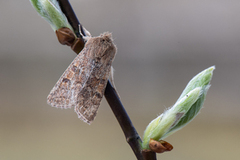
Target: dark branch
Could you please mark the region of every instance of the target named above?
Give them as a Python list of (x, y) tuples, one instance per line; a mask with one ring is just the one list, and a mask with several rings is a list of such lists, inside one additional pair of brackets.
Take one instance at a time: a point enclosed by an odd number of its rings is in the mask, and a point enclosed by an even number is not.
[(112, 86), (110, 82), (108, 82), (105, 92), (105, 96), (112, 110), (122, 129), (125, 135), (127, 141), (131, 147), (135, 154), (138, 160), (144, 160), (141, 151), (141, 140), (131, 121), (124, 108), (115, 90)]
[(143, 149), (142, 154), (145, 160), (157, 160), (156, 153), (152, 151), (148, 150), (144, 150)]

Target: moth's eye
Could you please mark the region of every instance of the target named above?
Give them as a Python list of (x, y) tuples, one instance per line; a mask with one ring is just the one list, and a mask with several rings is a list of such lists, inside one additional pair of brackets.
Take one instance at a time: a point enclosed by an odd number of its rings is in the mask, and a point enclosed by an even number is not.
[(101, 39), (101, 44), (104, 43), (105, 43), (105, 39)]
[(112, 41), (108, 38), (103, 38), (105, 39), (101, 39), (102, 44), (103, 43), (108, 43)]

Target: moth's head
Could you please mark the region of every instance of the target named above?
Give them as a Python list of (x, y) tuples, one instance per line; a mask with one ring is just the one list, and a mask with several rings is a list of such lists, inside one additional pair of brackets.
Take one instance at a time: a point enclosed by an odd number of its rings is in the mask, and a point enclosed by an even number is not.
[(92, 56), (96, 58), (97, 60), (104, 61), (110, 58), (111, 59), (113, 59), (116, 53), (116, 47), (113, 43), (112, 37), (111, 33), (106, 32), (97, 37), (94, 37), (88, 40), (88, 44), (91, 49), (91, 52)]

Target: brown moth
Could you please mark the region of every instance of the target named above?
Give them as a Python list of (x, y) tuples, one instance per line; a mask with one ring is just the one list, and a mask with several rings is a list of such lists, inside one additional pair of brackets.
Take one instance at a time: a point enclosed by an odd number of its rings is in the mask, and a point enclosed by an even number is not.
[(75, 111), (80, 119), (89, 124), (93, 121), (96, 115), (105, 90), (108, 79), (110, 75), (112, 62), (113, 62), (116, 52), (116, 47), (113, 42), (111, 33), (106, 32), (97, 37), (89, 37), (83, 49), (77, 56), (69, 66), (60, 78), (51, 91), (47, 98), (47, 103), (52, 106), (58, 108), (62, 108), (66, 109), (68, 108), (75, 107)]

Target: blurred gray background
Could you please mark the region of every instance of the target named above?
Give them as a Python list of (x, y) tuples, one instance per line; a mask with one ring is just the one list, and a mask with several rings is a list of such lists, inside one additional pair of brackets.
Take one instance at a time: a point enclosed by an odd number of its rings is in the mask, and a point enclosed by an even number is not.
[[(175, 147), (171, 152), (158, 155), (158, 159), (167, 160), (179, 159), (177, 160), (239, 159), (240, 133), (239, 121), (240, 107), (240, 84), (240, 0), (151, 0), (147, 1), (139, 0), (132, 1), (124, 0), (113, 1), (107, 0), (70, 0), (72, 5), (81, 23), (95, 36), (105, 31), (113, 32), (114, 41), (118, 48), (118, 52), (113, 65), (115, 69), (115, 84), (122, 101), (139, 134), (143, 135), (144, 130), (148, 123), (167, 108), (174, 104), (190, 79), (199, 72), (213, 65), (216, 66), (208, 95), (201, 113), (187, 126), (166, 139)], [(105, 99), (102, 102), (96, 119), (90, 126), (79, 120), (73, 109), (63, 110), (50, 107), (46, 102), (46, 97), (58, 79), (76, 55), (69, 47), (60, 45), (57, 40), (55, 34), (47, 23), (39, 16), (28, 1), (10, 1), (2, 0), (0, 4), (0, 117), (0, 160), (47, 160), (54, 159), (89, 160), (136, 159), (126, 141), (123, 134)]]

